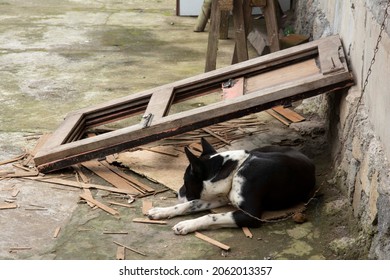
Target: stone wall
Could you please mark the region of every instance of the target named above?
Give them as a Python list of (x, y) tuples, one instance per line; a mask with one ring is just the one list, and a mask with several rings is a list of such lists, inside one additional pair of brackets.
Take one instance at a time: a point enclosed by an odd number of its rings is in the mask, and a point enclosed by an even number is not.
[(344, 50), (347, 55), (349, 66), (354, 76), (356, 85), (347, 92), (343, 92), (330, 96), (323, 95), (306, 101), (303, 107), (310, 108), (314, 111), (322, 112), (322, 117), (327, 117), (329, 126), (329, 137), (334, 163), (334, 179), (349, 199), (354, 211), (355, 216), (360, 219), (363, 231), (373, 237), (369, 257), (375, 259), (390, 259), (390, 168), (388, 158), (390, 158), (390, 54), (390, 18), (386, 21), (376, 58), (366, 89), (362, 96), (362, 90), (377, 42), (385, 12), (387, 1), (371, 0), (297, 0), (295, 4), (296, 23), (295, 28), (296, 33), (310, 35), (312, 39), (316, 39), (334, 34), (339, 34), (343, 42)]

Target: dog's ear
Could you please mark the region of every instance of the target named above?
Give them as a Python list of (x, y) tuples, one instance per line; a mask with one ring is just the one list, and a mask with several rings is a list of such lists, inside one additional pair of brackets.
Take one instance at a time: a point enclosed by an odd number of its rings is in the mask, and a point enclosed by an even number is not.
[(203, 164), (202, 160), (195, 156), (189, 149), (190, 148), (185, 147), (185, 153), (189, 161), (192, 171), (199, 176), (202, 175), (203, 169)]
[(217, 153), (217, 152), (214, 148), (210, 143), (208, 143), (206, 139), (202, 137), (201, 140), (202, 149), (202, 153), (201, 156), (212, 155)]

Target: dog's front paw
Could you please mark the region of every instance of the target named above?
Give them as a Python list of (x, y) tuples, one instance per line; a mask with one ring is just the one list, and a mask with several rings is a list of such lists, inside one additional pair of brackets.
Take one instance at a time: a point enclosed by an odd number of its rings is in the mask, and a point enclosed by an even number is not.
[(193, 220), (188, 220), (180, 222), (173, 227), (173, 230), (175, 234), (180, 235), (185, 235), (191, 232), (193, 232), (197, 230), (197, 228)]
[(156, 220), (168, 218), (172, 217), (173, 215), (172, 211), (171, 211), (170, 207), (156, 207), (149, 210), (147, 215), (149, 219)]

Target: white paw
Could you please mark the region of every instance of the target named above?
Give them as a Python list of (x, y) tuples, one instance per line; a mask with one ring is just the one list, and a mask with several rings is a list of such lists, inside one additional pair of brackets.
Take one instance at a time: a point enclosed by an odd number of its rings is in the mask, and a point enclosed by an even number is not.
[(172, 207), (156, 207), (149, 210), (147, 215), (149, 219), (156, 220), (168, 218), (172, 217), (173, 215), (171, 208)]
[(173, 230), (175, 234), (180, 235), (185, 235), (191, 232), (193, 232), (197, 230), (196, 223), (192, 220), (187, 220), (180, 222), (173, 227)]

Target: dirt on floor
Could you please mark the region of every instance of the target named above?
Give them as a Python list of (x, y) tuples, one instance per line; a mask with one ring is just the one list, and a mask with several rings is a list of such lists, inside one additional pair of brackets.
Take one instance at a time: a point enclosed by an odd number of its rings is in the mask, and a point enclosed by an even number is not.
[[(143, 1), (81, 1), (76, 0), (10, 1), (0, 1), (2, 12), (0, 16), (0, 78), (3, 82), (0, 86), (0, 162), (32, 150), (41, 134), (54, 131), (68, 112), (195, 75), (203, 72), (207, 45), (207, 32), (196, 33), (192, 31), (196, 18), (175, 16), (175, 0)], [(305, 116), (307, 121), (287, 127), (263, 111), (258, 114), (259, 124), (264, 131), (246, 135), (219, 149), (250, 149), (268, 144), (293, 146), (300, 149), (315, 161), (317, 168), (317, 180), (320, 191), (307, 208), (307, 222), (299, 224), (290, 219), (267, 223), (256, 229), (250, 229), (254, 237), (247, 238), (240, 229), (222, 229), (202, 232), (232, 248), (227, 252), (196, 238), (193, 234), (177, 237), (170, 228), (183, 219), (197, 217), (203, 213), (168, 220), (166, 225), (134, 223), (133, 218), (142, 218), (142, 202), (149, 199), (156, 206), (167, 206), (176, 203), (175, 192), (160, 184), (135, 174), (127, 168), (120, 168), (160, 192), (128, 203), (129, 197), (101, 190), (92, 192), (93, 197), (104, 203), (111, 201), (127, 204), (132, 208), (110, 205), (120, 213), (117, 217), (97, 208), (92, 208), (80, 198), (81, 189), (19, 178), (0, 177), (0, 204), (15, 202), (17, 208), (0, 210), (0, 259), (116, 259), (118, 243), (138, 251), (126, 250), (126, 259), (366, 259), (369, 238), (360, 234), (358, 223), (351, 211), (349, 200), (332, 181), (324, 121), (315, 116)], [(229, 39), (219, 41), (218, 68), (230, 64), (234, 41)], [(51, 176), (75, 180), (74, 170), (66, 169)], [(93, 184), (110, 185), (88, 171), (83, 169)], [(14, 166), (10, 164), (2, 164), (0, 168), (1, 175)], [(188, 103), (183, 105), (191, 108), (199, 105)], [(155, 166), (161, 170), (165, 166)]]

